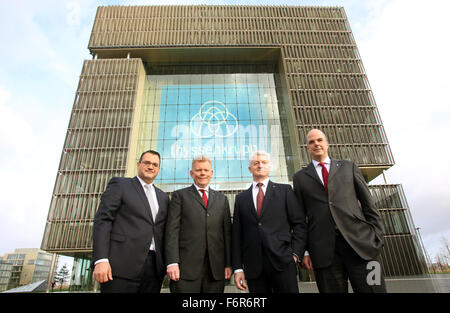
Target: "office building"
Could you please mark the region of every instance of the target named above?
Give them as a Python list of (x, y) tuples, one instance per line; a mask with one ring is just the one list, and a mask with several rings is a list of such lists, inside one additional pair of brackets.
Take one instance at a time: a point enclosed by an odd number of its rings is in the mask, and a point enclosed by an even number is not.
[[(189, 173), (191, 159), (197, 154), (207, 154), (213, 161), (213, 187), (228, 195), (232, 208), (235, 195), (248, 187), (251, 177), (247, 169), (249, 153), (256, 150), (267, 150), (273, 157), (273, 181), (291, 183), (293, 174), (310, 162), (305, 143), (306, 133), (313, 128), (321, 128), (329, 137), (331, 157), (356, 161), (368, 183), (395, 164), (367, 76), (343, 7), (263, 6), (111, 6), (98, 8), (88, 47), (93, 57), (83, 63), (57, 176), (42, 244), (45, 251), (75, 256), (74, 279), (81, 288), (92, 288), (92, 273), (90, 269), (93, 219), (106, 184), (112, 176), (136, 176), (136, 162), (143, 151), (150, 149), (160, 151), (162, 158), (161, 170), (155, 182), (159, 187), (168, 192), (191, 184)], [(383, 268), (387, 276), (419, 274), (426, 270), (423, 250), (414, 225), (401, 184), (370, 186), (383, 220), (386, 242), (382, 254)]]
[[(51, 266), (52, 254), (36, 248), (23, 248), (21, 249), (16, 249), (11, 253), (7, 253), (1, 257), (2, 263), (0, 263), (0, 286), (3, 287), (7, 283), (7, 288), (5, 290), (49, 279), (48, 278)], [(8, 268), (10, 272), (9, 276), (7, 272)], [(6, 283), (7, 278), (8, 278), (8, 282)]]

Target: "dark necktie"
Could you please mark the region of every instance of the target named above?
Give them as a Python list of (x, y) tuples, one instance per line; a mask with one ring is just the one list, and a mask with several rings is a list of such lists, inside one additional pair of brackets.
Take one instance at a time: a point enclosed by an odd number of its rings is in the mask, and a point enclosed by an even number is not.
[(261, 212), (263, 204), (264, 194), (262, 190), (262, 183), (259, 183), (256, 185), (260, 188), (259, 189), (256, 199), (257, 205), (257, 216), (259, 217), (261, 216)]
[(200, 190), (202, 193), (202, 199), (205, 205), (206, 208), (208, 204), (208, 199), (206, 194), (206, 190), (204, 189), (200, 189)]
[(318, 163), (322, 166), (322, 176), (325, 190), (328, 194), (328, 172), (327, 170), (324, 162), (322, 162)]

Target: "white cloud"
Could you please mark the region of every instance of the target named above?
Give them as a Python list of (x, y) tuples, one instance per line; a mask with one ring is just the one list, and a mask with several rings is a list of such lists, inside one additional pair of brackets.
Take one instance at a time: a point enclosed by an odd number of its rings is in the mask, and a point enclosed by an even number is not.
[(12, 94), (2, 86), (0, 86), (0, 150), (2, 154), (7, 153), (11, 153), (14, 158), (23, 159), (26, 152), (35, 147), (36, 140), (31, 127), (27, 121), (17, 113), (9, 103), (11, 99)]
[(426, 235), (422, 236), (422, 237), (429, 259), (435, 262), (437, 254), (441, 252), (444, 247), (443, 244), (443, 238), (446, 238), (449, 242), (450, 240), (450, 230), (445, 232)]
[[(450, 1), (413, 1), (393, 0), (378, 6), (365, 25), (358, 25), (356, 40), (375, 96), (388, 139), (392, 148), (396, 165), (387, 171), (388, 183), (403, 183), (416, 227), (420, 225), (423, 238), (431, 238), (450, 231), (450, 213), (449, 209), (450, 197), (447, 180), (450, 175), (450, 167), (446, 165), (445, 157), (450, 155), (450, 148), (447, 143), (450, 133), (450, 101), (448, 97), (450, 64), (448, 54), (450, 43), (447, 39), (450, 22), (446, 14), (450, 11)], [(432, 245), (433, 240), (427, 240), (425, 244)]]
[(30, 247), (29, 242), (34, 242), (33, 246), (39, 246), (39, 241), (36, 240), (36, 234), (41, 233), (43, 224), (35, 223), (43, 219), (41, 210), (35, 210), (42, 200), (41, 189), (42, 185), (39, 181), (39, 175), (35, 175), (35, 169), (40, 167), (38, 160), (33, 153), (37, 146), (37, 138), (29, 123), (14, 107), (14, 95), (0, 85), (0, 142), (1, 160), (0, 169), (2, 177), (0, 181), (0, 189), (3, 195), (0, 199), (0, 219), (2, 223), (0, 230), (0, 236), (2, 240), (2, 248), (9, 247), (10, 249), (0, 252), (9, 252), (18, 247)]
[[(0, 50), (0, 57), (7, 61), (1, 70), (5, 72), (0, 79), (0, 83), (6, 84), (6, 76), (10, 81), (21, 76), (25, 78), (30, 74), (34, 75), (41, 74), (40, 78), (44, 80), (62, 81), (70, 88), (75, 89), (83, 58), (90, 58), (87, 47), (91, 28), (95, 12), (92, 1), (83, 1), (83, 5), (76, 1), (67, 2), (51, 1), (37, 2), (19, 1), (12, 3), (0, 3), (0, 12), (3, 8), (0, 20), (0, 28), (12, 30), (1, 33)], [(82, 18), (86, 18), (88, 14), (90, 23), (81, 24)], [(81, 60), (77, 64), (75, 60)]]
[(47, 36), (42, 32), (41, 27), (37, 24), (35, 19), (37, 8), (33, 7), (34, 2), (27, 3), (23, 1), (19, 1), (14, 4), (10, 3), (6, 6), (3, 2), (1, 6), (7, 14), (3, 13), (0, 20), (0, 25), (2, 29), (8, 29), (13, 31), (4, 31), (2, 34), (2, 41), (9, 46), (2, 49), (1, 54), (8, 59), (10, 63), (16, 64), (32, 62), (42, 57), (52, 57), (56, 54), (51, 47)]
[(69, 26), (78, 26), (80, 25), (81, 11), (81, 7), (79, 2), (73, 1), (69, 1), (66, 5), (67, 10), (66, 21)]

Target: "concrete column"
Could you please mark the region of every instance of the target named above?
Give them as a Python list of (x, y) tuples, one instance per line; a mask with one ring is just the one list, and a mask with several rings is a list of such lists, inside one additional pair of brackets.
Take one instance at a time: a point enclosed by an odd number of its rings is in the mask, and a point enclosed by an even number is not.
[(49, 273), (47, 281), (46, 293), (49, 293), (51, 286), (51, 284), (53, 280), (54, 273), (56, 260), (57, 255), (54, 252), (52, 255), (52, 259)]

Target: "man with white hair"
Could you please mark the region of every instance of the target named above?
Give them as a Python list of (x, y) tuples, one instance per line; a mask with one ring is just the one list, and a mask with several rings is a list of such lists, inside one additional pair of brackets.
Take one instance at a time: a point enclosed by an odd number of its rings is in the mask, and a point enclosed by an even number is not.
[(235, 275), (234, 280), (236, 287), (241, 290), (248, 288), (251, 293), (299, 293), (298, 289), (296, 264), (304, 254), (306, 239), (306, 231), (305, 217), (298, 203), (294, 193), (290, 185), (275, 183), (269, 180), (271, 165), (269, 153), (262, 151), (257, 151), (250, 156), (249, 163), (249, 169), (253, 177), (253, 183), (249, 189), (237, 195), (235, 201), (232, 230), (232, 264)]

